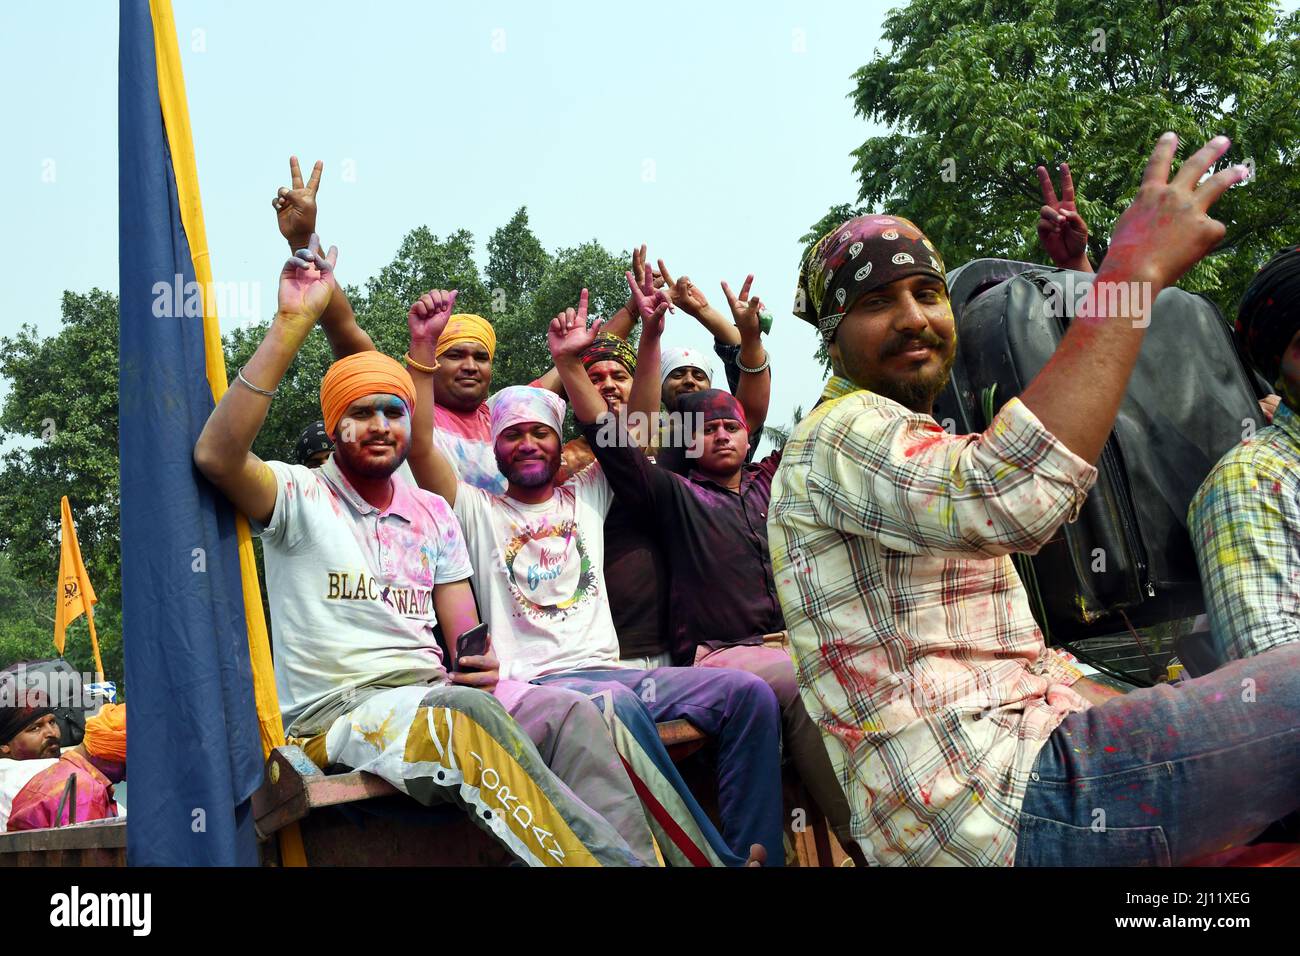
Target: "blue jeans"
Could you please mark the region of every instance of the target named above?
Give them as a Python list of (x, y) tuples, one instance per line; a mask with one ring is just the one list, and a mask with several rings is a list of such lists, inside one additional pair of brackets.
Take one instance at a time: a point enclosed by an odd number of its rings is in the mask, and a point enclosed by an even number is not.
[(1224, 666), (1201, 678), (1138, 690), (1068, 717), (1046, 742), (1033, 767), (1020, 818), (1016, 865), (1070, 866), (1182, 865), (1192, 859), (1248, 842), (1271, 824), (1300, 808), (1300, 645), (1287, 645)]
[[(618, 720), (614, 742), (644, 796), (656, 807), (676, 806), (691, 818), (667, 822), (673, 833), (683, 823), (692, 831), (680, 837), (690, 855), (703, 848), (694, 846), (701, 838), (711, 846), (719, 862), (734, 866), (744, 862), (753, 843), (765, 847), (769, 867), (783, 864), (782, 805), (780, 766), (780, 708), (770, 687), (759, 677), (737, 670), (668, 667), (645, 670), (633, 668), (592, 669), (562, 672), (533, 680), (538, 684), (557, 684), (592, 696), (603, 709), (606, 694)], [(720, 838), (682, 779), (660, 741), (655, 723), (683, 718), (715, 739), (717, 745), (718, 803), (723, 827)], [(652, 815), (650, 822), (658, 835), (664, 836)]]

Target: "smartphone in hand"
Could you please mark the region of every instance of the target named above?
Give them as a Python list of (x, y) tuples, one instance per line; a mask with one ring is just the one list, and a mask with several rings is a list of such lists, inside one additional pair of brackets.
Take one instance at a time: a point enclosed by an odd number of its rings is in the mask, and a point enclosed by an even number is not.
[(481, 623), (463, 632), (457, 639), (455, 660), (452, 668), (452, 672), (464, 672), (476, 668), (466, 668), (461, 665), (461, 659), (466, 657), (483, 655), (486, 651), (489, 637), (489, 632), (487, 623)]

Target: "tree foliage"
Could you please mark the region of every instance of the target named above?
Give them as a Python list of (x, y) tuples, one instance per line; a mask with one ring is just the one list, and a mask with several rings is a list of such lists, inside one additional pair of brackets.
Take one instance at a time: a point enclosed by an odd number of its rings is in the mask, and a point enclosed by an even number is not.
[(1091, 229), (1090, 254), (1098, 264), (1115, 221), (1134, 196), (1148, 155), (1160, 133), (1171, 128), (1180, 136), (1180, 158), (1221, 132), (1234, 141), (1222, 164), (1246, 162), (1255, 168), (1255, 181), (1229, 191), (1215, 206), (1214, 215), (1228, 226), (1224, 243), (1179, 283), (1185, 288), (1209, 293), (1229, 315), (1254, 269), (1297, 233), (1300, 211), (1290, 199), (1300, 191), (1300, 170), (1295, 163), (1300, 130), (1300, 14), (1283, 16), (1266, 0), (1243, 0), (1228, 7), (1210, 0), (1105, 0), (1084, 4), (1043, 0), (916, 0), (888, 15), (882, 36), (891, 46), (853, 74), (855, 114), (888, 125), (889, 133), (868, 139), (854, 153), (861, 203), (913, 219), (935, 241), (950, 268), (981, 255), (1043, 260), (1034, 231), (1041, 197), (1033, 166), (1069, 161), (1080, 195), (1079, 206)]

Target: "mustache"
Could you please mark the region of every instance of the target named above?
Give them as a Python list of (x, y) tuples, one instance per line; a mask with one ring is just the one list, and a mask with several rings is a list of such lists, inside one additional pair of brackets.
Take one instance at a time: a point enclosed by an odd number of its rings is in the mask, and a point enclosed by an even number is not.
[(944, 352), (949, 342), (927, 329), (915, 335), (893, 335), (882, 350), (882, 357), (887, 358), (903, 353), (918, 344), (929, 347), (938, 352)]

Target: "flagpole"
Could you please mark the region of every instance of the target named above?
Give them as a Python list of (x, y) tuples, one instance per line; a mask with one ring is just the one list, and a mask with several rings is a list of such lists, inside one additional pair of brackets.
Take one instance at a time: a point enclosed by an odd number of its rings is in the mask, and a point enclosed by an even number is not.
[(96, 680), (101, 683), (105, 680), (104, 671), (93, 618), (93, 609), (87, 601), (86, 614), (92, 646), (96, 670)]

